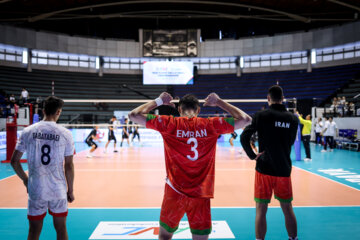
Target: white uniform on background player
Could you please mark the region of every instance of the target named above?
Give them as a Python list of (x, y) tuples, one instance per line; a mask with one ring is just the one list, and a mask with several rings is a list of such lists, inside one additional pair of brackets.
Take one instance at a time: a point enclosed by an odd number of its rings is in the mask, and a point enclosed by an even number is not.
[(333, 121), (333, 117), (329, 117), (329, 120), (326, 121), (323, 129), (322, 133), (325, 138), (324, 149), (320, 152), (326, 152), (327, 150), (327, 145), (331, 146), (330, 147), (330, 151), (334, 151), (333, 150), (335, 146), (334, 138), (336, 137), (337, 133), (337, 126), (335, 122)]
[(323, 125), (324, 125), (322, 121), (322, 118), (319, 118), (316, 123), (315, 126), (315, 143), (319, 144), (320, 145), (322, 141), (321, 138), (321, 133), (323, 129)]
[[(63, 127), (56, 124), (57, 119), (60, 115), (63, 101), (55, 97), (49, 97), (45, 100), (44, 113), (45, 117), (44, 121), (39, 122), (24, 129), (18, 141), (12, 158), (11, 163), (15, 171), (22, 180), (27, 188), (29, 197), (28, 202), (28, 217), (30, 224), (29, 235), (29, 239), (37, 239), (40, 235), (43, 221), (48, 209), (50, 214), (54, 217), (54, 224), (57, 231), (58, 239), (68, 239), (66, 229), (66, 218), (68, 211), (68, 202), (73, 201), (73, 185), (74, 171), (73, 164), (74, 144), (71, 132)], [(27, 177), (20, 164), (20, 158), (25, 151), (27, 154), (29, 176)]]

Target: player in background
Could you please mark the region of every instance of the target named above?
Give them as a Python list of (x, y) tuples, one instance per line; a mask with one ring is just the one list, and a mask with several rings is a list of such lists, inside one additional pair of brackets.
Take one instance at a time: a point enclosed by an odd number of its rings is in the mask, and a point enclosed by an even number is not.
[[(72, 202), (74, 199), (73, 189), (74, 173), (73, 157), (74, 151), (74, 144), (71, 132), (63, 127), (56, 124), (61, 112), (64, 101), (54, 96), (49, 96), (44, 103), (44, 120), (28, 127), (24, 129), (17, 143), (15, 150), (11, 159), (11, 164), (17, 174), (23, 182), (28, 192), (28, 209), (29, 229), (28, 240), (38, 240), (43, 226), (43, 221), (48, 209), (49, 214), (53, 216), (53, 222), (57, 235), (57, 240), (63, 240), (68, 239), (66, 224), (66, 219), (68, 212), (68, 202)], [(28, 176), (24, 171), (20, 163), (20, 159), (25, 151), (27, 153), (28, 167)]]
[(315, 143), (319, 145), (321, 145), (322, 141), (321, 132), (322, 132), (323, 124), (321, 116), (317, 121), (315, 125)]
[[(292, 192), (291, 175), (292, 164), (290, 156), (292, 146), (296, 138), (299, 121), (295, 115), (287, 111), (285, 107), (282, 103), (284, 98), (282, 87), (275, 85), (268, 90), (268, 96), (267, 96), (269, 107), (268, 109), (257, 112), (253, 118), (251, 125), (247, 126), (241, 135), (241, 143), (249, 158), (256, 161), (255, 186), (255, 194), (254, 199), (256, 203), (256, 216), (255, 223), (256, 239), (261, 240), (265, 239), (267, 228), (266, 216), (269, 203), (274, 192), (275, 198), (279, 200), (285, 219), (285, 223), (289, 238), (289, 240), (297, 240), (297, 223), (292, 204), (293, 196)], [(251, 138), (256, 131), (258, 135), (259, 149), (259, 154), (254, 153), (250, 144)]]
[(140, 137), (139, 131), (139, 127), (138, 126), (134, 126), (133, 128), (132, 143), (137, 136), (139, 143), (141, 142)]
[(238, 134), (234, 131), (235, 132), (231, 133), (231, 138), (229, 140), (231, 147), (234, 147), (234, 145), (233, 141), (237, 138)]
[(116, 149), (116, 145), (117, 141), (115, 136), (114, 129), (116, 126), (117, 121), (115, 116), (112, 116), (112, 117), (109, 122), (109, 124), (112, 126), (109, 126), (108, 139), (108, 140), (105, 146), (104, 153), (106, 153), (107, 149), (108, 146), (111, 140), (114, 140), (114, 152), (119, 152)]
[(312, 161), (311, 156), (310, 143), (311, 135), (312, 123), (311, 118), (311, 114), (307, 115), (305, 119), (303, 119), (303, 115), (301, 114), (297, 111), (296, 113), (297, 115), (301, 125), (303, 125), (302, 131), (303, 143), (305, 149), (306, 157), (305, 159), (304, 157), (304, 161)]
[(234, 149), (234, 145), (233, 141), (237, 138), (238, 134), (234, 131), (235, 132), (231, 133), (231, 138), (230, 136), (229, 142), (231, 146), (230, 150), (233, 151)]
[(126, 117), (125, 121), (122, 131), (122, 139), (120, 145), (120, 147), (122, 147), (124, 139), (126, 139), (128, 144), (128, 146), (130, 146), (129, 135), (130, 137), (128, 124), (128, 120)]
[(336, 124), (333, 120), (333, 117), (328, 117), (330, 118), (326, 118), (326, 121), (321, 134), (325, 138), (324, 143), (324, 149), (320, 151), (322, 152), (326, 152), (327, 150), (327, 146), (329, 143), (331, 153), (335, 147), (335, 143), (334, 138), (338, 136), (338, 129)]
[(85, 141), (91, 149), (89, 151), (86, 157), (88, 158), (92, 158), (93, 157), (92, 153), (98, 148), (97, 144), (93, 141), (96, 140), (100, 142), (100, 140), (97, 136), (97, 134), (98, 126), (95, 126), (93, 130), (90, 133), (85, 140)]
[(171, 239), (178, 226), (181, 219), (186, 212), (193, 238), (194, 239), (208, 239), (212, 226), (210, 208), (210, 200), (214, 195), (215, 156), (217, 139), (219, 134), (233, 133), (235, 129), (243, 127), (249, 123), (251, 119), (248, 115), (236, 107), (220, 99), (218, 95), (213, 93), (206, 98), (204, 106), (209, 106), (220, 107), (232, 116), (228, 118), (222, 117), (203, 118), (197, 117), (200, 111), (200, 105), (198, 100), (194, 95), (188, 94), (181, 98), (178, 109), (181, 117), (147, 114), (159, 105), (168, 105), (175, 106), (171, 102), (172, 98), (170, 94), (164, 92), (156, 99), (148, 103), (142, 105), (130, 112), (129, 116), (132, 121), (160, 132), (164, 141), (165, 157), (167, 177), (165, 187), (165, 192), (161, 210), (159, 239)]

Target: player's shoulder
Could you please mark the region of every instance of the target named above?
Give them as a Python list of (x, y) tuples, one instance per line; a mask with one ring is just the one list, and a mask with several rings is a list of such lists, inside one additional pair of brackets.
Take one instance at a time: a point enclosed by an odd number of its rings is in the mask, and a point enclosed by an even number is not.
[(258, 111), (254, 114), (254, 118), (256, 116), (259, 116), (271, 114), (273, 113), (273, 110), (270, 108), (266, 108), (268, 109), (265, 109)]
[(294, 121), (297, 122), (299, 122), (299, 119), (294, 113), (287, 111), (288, 116)]
[(256, 120), (257, 119), (265, 117), (265, 118), (273, 114), (271, 110), (269, 109), (263, 109), (265, 110), (261, 110), (256, 112), (252, 115), (252, 118)]
[(72, 134), (70, 130), (59, 124), (57, 124), (55, 125), (58, 132), (59, 133), (63, 135), (67, 138), (72, 138)]
[(173, 115), (156, 115), (158, 121), (161, 122), (163, 120), (173, 121), (177, 121), (178, 119), (178, 117), (174, 117)]
[(23, 136), (25, 134), (29, 134), (37, 130), (37, 128), (41, 125), (40, 123), (42, 122), (37, 122), (39, 123), (36, 123), (24, 128), (22, 131)]

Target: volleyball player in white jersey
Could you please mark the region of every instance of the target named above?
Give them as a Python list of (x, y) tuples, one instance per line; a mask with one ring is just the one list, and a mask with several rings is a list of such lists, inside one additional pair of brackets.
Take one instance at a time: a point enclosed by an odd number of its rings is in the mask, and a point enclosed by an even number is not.
[[(56, 97), (50, 96), (44, 101), (44, 120), (38, 123), (32, 125), (24, 129), (18, 141), (13, 155), (11, 160), (11, 164), (17, 174), (21, 179), (26, 187), (28, 192), (28, 207), (29, 231), (28, 240), (35, 240), (39, 239), (43, 223), (43, 221), (48, 209), (53, 218), (54, 227), (57, 233), (57, 239), (67, 240), (68, 236), (66, 228), (66, 218), (68, 211), (67, 202), (72, 202), (74, 199), (73, 191), (74, 171), (73, 161), (74, 145), (70, 131), (56, 124), (61, 112), (64, 101)], [(27, 176), (20, 163), (20, 159), (24, 152), (27, 152), (28, 167), (29, 171)]]

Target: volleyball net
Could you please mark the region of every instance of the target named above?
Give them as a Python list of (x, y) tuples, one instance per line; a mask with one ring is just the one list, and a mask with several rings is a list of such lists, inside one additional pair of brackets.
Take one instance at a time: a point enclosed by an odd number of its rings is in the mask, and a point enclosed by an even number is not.
[[(152, 101), (151, 99), (64, 99), (65, 104), (62, 115), (60, 119), (60, 123), (66, 123), (70, 124), (77, 123), (99, 123), (106, 123), (110, 118), (112, 114), (123, 122), (127, 115), (131, 110), (144, 103)], [(231, 103), (248, 113), (252, 114), (262, 109), (267, 107), (267, 99), (224, 99), (224, 101)], [(219, 108), (211, 107), (204, 107), (201, 105), (200, 117), (205, 117), (215, 115), (225, 116), (228, 114)], [(167, 106), (160, 106), (153, 111), (154, 114), (169, 115), (178, 116), (178, 110)], [(288, 109), (292, 111), (296, 108), (296, 99), (284, 99)], [(205, 99), (199, 99), (199, 103), (204, 103)], [(173, 100), (176, 106), (179, 100)]]

